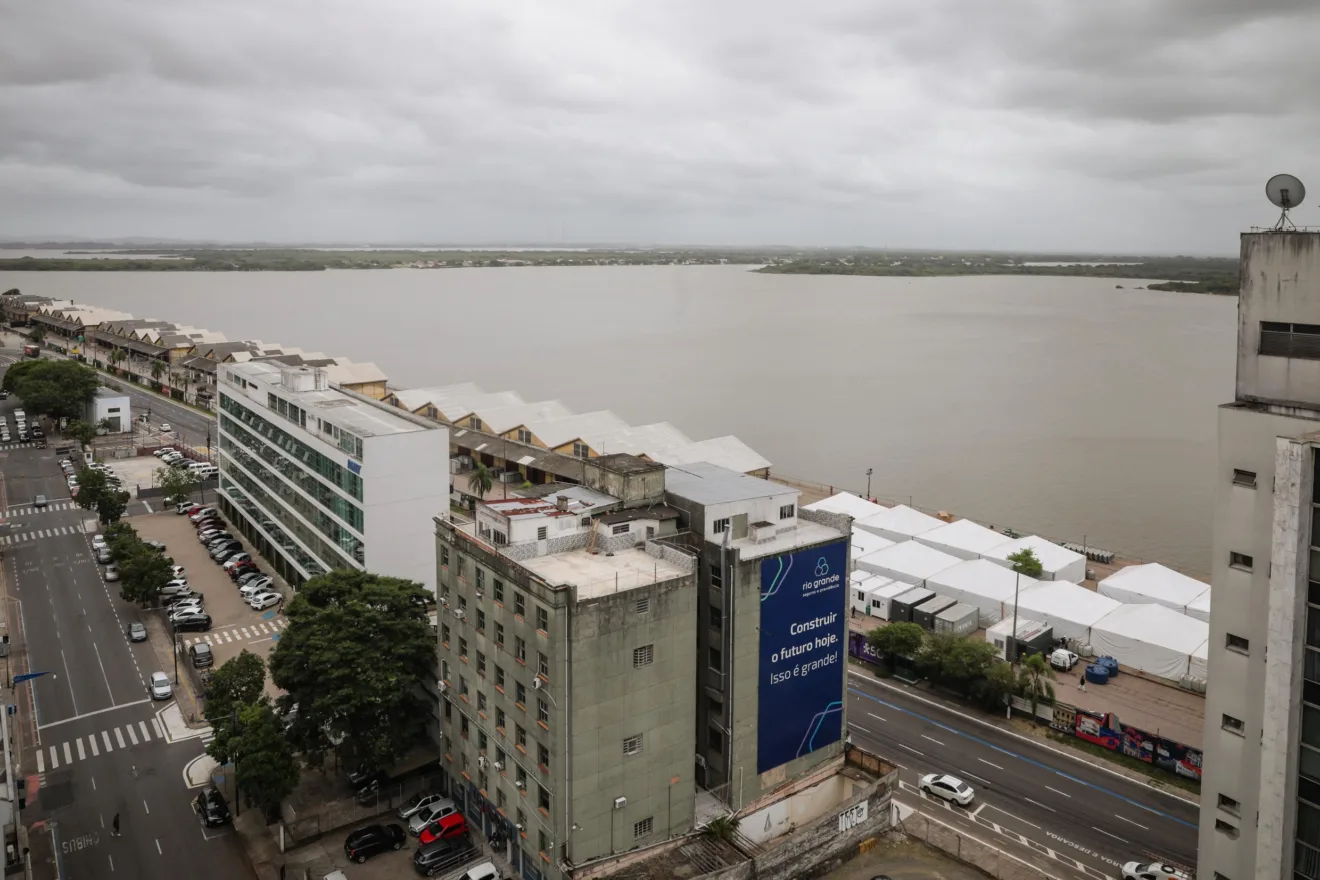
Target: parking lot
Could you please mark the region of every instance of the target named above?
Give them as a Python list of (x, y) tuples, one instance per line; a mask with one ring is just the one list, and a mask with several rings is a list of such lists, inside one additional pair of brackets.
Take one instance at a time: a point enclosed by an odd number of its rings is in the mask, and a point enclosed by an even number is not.
[[(246, 649), (266, 659), (287, 622), (281, 613), (282, 605), (258, 611), (249, 607), (223, 568), (210, 559), (205, 547), (197, 541), (196, 532), (189, 518), (170, 511), (131, 518), (131, 522), (141, 538), (162, 541), (176, 564), (184, 566), (186, 576), (193, 590), (204, 595), (206, 612), (212, 617), (212, 631), (180, 633), (179, 641), (184, 651), (201, 641), (211, 645), (217, 667)], [(268, 679), (267, 692), (273, 697), (280, 693)], [(264, 560), (255, 556), (258, 566), (265, 568)]]

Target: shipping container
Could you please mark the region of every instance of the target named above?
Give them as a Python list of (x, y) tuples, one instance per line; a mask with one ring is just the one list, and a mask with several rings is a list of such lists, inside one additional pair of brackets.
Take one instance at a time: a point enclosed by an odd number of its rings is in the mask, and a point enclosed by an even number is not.
[(934, 591), (919, 587), (915, 587), (890, 600), (890, 622), (913, 622), (913, 609), (918, 605), (930, 599), (935, 595)]
[(958, 636), (966, 636), (976, 631), (979, 627), (980, 610), (975, 606), (967, 603), (958, 603), (939, 613), (935, 619), (935, 625), (934, 632), (939, 633), (951, 633)]
[(936, 594), (931, 598), (913, 608), (913, 622), (921, 626), (928, 631), (934, 631), (935, 619), (939, 613), (957, 604), (957, 600), (947, 596)]

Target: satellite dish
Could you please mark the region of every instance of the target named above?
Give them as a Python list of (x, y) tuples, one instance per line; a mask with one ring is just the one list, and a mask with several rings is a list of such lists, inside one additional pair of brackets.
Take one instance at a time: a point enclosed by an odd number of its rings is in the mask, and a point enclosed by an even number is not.
[(1270, 202), (1281, 209), (1280, 217), (1273, 230), (1282, 230), (1286, 228), (1296, 228), (1290, 219), (1288, 213), (1290, 209), (1302, 203), (1306, 194), (1305, 187), (1297, 177), (1289, 174), (1276, 174), (1268, 180), (1266, 186), (1266, 194)]

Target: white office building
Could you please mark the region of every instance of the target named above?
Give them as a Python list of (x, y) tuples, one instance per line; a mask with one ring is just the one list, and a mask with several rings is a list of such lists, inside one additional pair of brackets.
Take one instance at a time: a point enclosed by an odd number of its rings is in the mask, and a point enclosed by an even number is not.
[(324, 369), (262, 361), (220, 365), (218, 428), (221, 503), (225, 513), (275, 566), (279, 574), (295, 586), (328, 570), (345, 568), (410, 579), (436, 590), (434, 517), (448, 513), (450, 488), (448, 428), (330, 384)]
[(1242, 235), (1235, 400), (1219, 408), (1212, 575), (1214, 598), (1210, 616), (1205, 741), (1199, 832), (1198, 876), (1220, 880), (1291, 877), (1320, 879), (1320, 626), (1320, 518), (1315, 517), (1315, 452), (1320, 433), (1320, 232), (1255, 232)]

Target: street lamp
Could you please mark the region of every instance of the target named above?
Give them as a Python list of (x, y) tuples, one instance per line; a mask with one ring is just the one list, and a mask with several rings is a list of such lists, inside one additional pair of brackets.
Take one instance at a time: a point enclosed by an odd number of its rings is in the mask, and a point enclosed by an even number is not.
[(179, 649), (177, 635), (177, 622), (171, 619), (172, 640), (172, 644), (174, 656), (174, 683), (177, 687), (179, 683), (178, 662)]
[(867, 486), (866, 497), (868, 501), (871, 499), (871, 479), (873, 472), (873, 468), (868, 467), (866, 471), (867, 481)]

